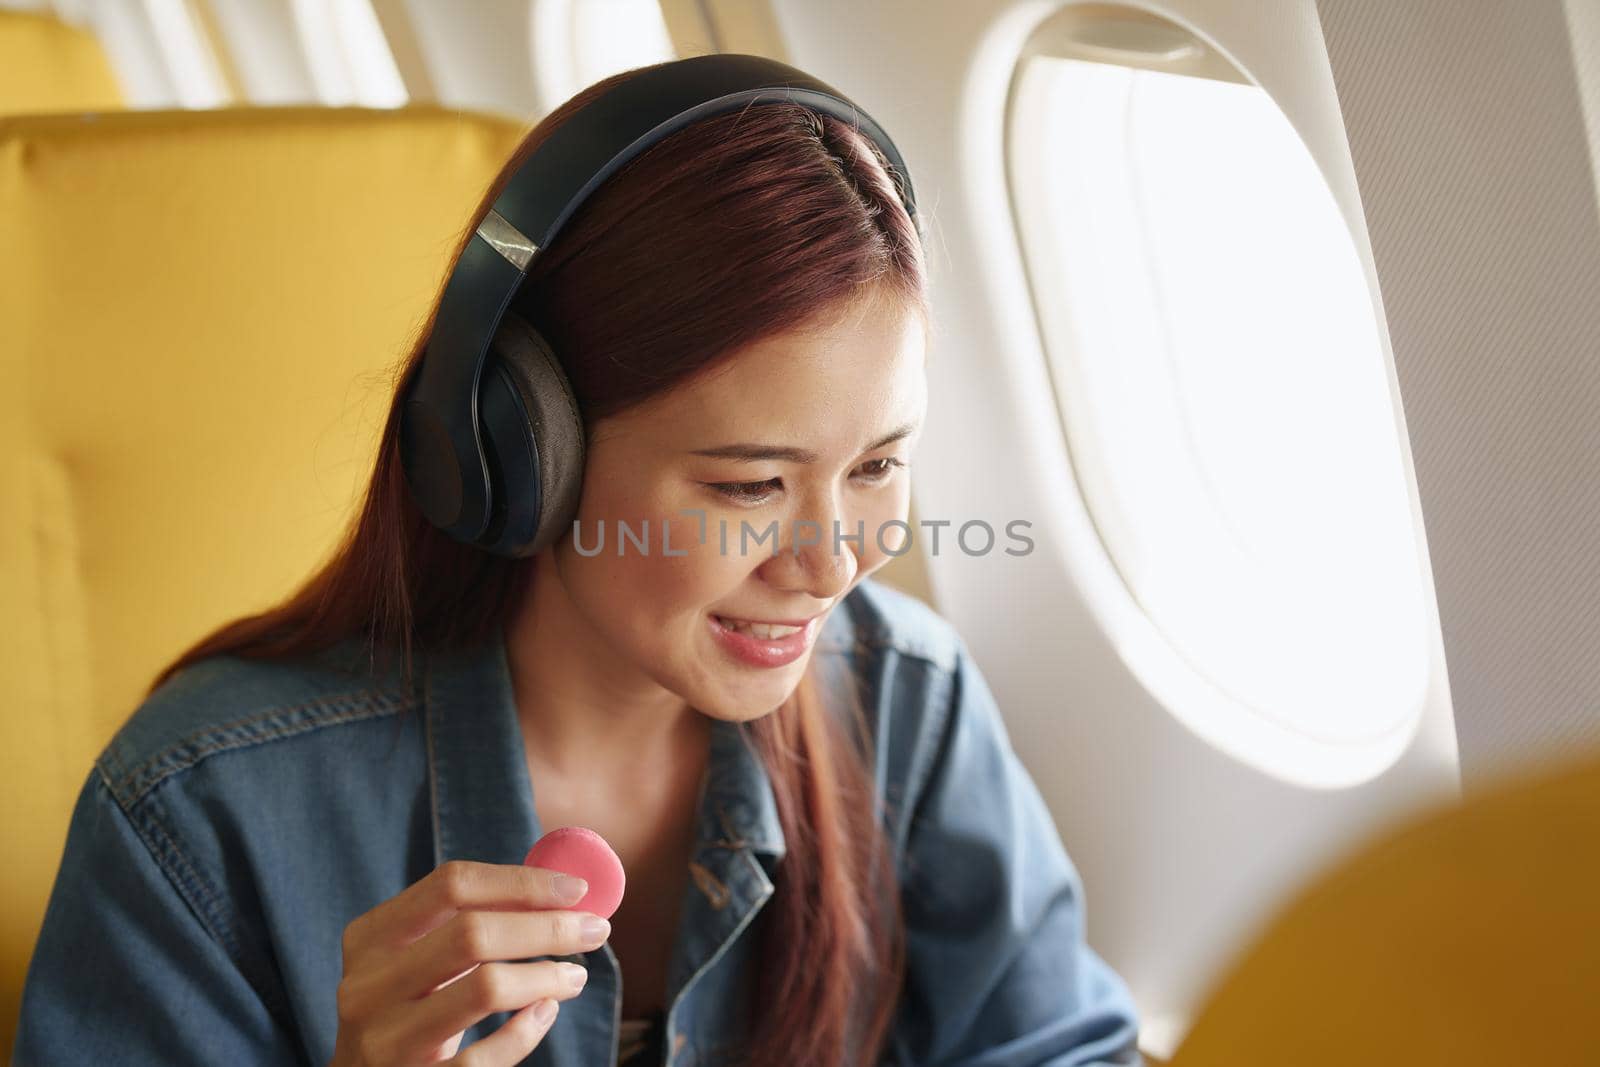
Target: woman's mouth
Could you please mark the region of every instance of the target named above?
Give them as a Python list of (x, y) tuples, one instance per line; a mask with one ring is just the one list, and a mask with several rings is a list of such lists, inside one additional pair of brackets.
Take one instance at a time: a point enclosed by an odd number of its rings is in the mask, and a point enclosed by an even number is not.
[(802, 626), (766, 624), (727, 618), (713, 614), (707, 616), (713, 635), (721, 647), (736, 659), (749, 665), (769, 668), (785, 666), (803, 655), (821, 619), (820, 615), (809, 620)]

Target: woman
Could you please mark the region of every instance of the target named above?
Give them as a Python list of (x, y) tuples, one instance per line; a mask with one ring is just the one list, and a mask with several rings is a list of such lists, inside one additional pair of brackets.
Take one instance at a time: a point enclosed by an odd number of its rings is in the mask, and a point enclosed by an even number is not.
[[(588, 440), (575, 528), (530, 557), (509, 560), (461, 545), (431, 526), (412, 499), (399, 456), (400, 401), (392, 406), (364, 507), (340, 552), (282, 607), (226, 625), (171, 664), (98, 760), (81, 794), (25, 993), (16, 1062), (413, 1064), (818, 1064), (1075, 1064), (1136, 1062), (1134, 1017), (1124, 987), (1084, 942), (1080, 886), (1036, 789), (1012, 751), (990, 693), (957, 634), (921, 603), (866, 579), (902, 546), (910, 457), (924, 421), (928, 314), (922, 250), (881, 155), (847, 123), (777, 102), (701, 120), (654, 146), (598, 189), (530, 268), (510, 320), (535, 325), (564, 361)], [(590, 826), (613, 844), (628, 872), (627, 894), (611, 922), (585, 928), (552, 873), (519, 862), (539, 835), (568, 824)], [(518, 164), (577, 108), (633, 71), (589, 88), (532, 130), (478, 207), (481, 220)], [(434, 323), (430, 316), (396, 384), (404, 398)], [(805, 624), (779, 642), (769, 623)]]

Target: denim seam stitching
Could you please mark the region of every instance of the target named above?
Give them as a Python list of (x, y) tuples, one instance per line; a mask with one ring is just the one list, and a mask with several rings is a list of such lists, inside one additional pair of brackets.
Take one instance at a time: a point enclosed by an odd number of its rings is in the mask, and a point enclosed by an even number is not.
[[(120, 781), (106, 783), (126, 809), (134, 808), (156, 786), (171, 776), (188, 769), (217, 752), (261, 744), (317, 729), (400, 713), (415, 705), (412, 700), (381, 692), (375, 695), (364, 689), (282, 707), (277, 707), (226, 723), (210, 725), (171, 744), (120, 775)], [(333, 714), (288, 721), (288, 717), (325, 709)], [(112, 755), (121, 769), (121, 759)], [(231, 731), (234, 736), (220, 736)]]
[[(221, 947), (246, 981), (250, 981), (250, 972), (245, 969), (245, 955), (238, 939), (238, 931), (222, 909), (222, 894), (197, 870), (155, 811), (154, 800), (141, 804), (142, 821), (150, 832), (145, 845), (162, 869), (198, 914), (206, 931)], [(249, 982), (264, 1004), (271, 1002), (255, 982)], [(149, 837), (158, 838), (160, 845), (151, 845)], [(137, 828), (141, 821), (133, 821)]]
[(99, 779), (154, 863), (194, 915), (202, 930), (223, 952), (244, 980), (260, 999), (265, 1009), (285, 1032), (292, 1032), (282, 1000), (251, 977), (251, 972), (246, 968), (234, 928), (221, 911), (221, 895), (197, 870), (149, 805), (141, 805), (138, 815), (122, 802), (102, 768), (97, 768)]

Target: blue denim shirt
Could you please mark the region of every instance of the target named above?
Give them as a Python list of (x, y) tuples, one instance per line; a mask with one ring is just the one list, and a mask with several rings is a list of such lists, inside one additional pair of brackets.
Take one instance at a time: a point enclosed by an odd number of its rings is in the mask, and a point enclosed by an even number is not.
[[(502, 639), (483, 647), (431, 657), (415, 696), (360, 670), (361, 657), (327, 655), (288, 665), (214, 656), (176, 674), (137, 709), (97, 759), (76, 803), (65, 851), (24, 989), (15, 1064), (327, 1064), (334, 1046), (344, 926), (452, 858), (516, 865), (540, 833)], [(813, 654), (825, 679), (854, 675), (876, 740), (876, 780), (900, 875), (908, 936), (906, 980), (885, 1064), (1008, 1067), (1137, 1063), (1135, 1014), (1123, 983), (1085, 943), (1082, 888), (1039, 793), (1012, 750), (990, 690), (952, 627), (921, 602), (867, 578), (830, 613)], [(754, 919), (770, 896), (785, 845), (769, 780), (740, 726), (715, 720), (698, 812), (697, 876), (687, 883), (667, 981), (666, 1052), (675, 1067), (716, 1064), (716, 1045), (746, 1032)], [(616, 1063), (622, 974), (609, 943), (584, 955), (591, 977), (525, 1064), (574, 1067)], [(510, 1017), (500, 1012), (467, 1031), (463, 1049)]]

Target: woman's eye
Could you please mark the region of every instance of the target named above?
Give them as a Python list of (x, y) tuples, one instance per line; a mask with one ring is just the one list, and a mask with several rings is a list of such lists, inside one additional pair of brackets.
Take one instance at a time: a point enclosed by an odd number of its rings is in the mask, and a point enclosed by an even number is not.
[(863, 466), (863, 472), (869, 482), (880, 482), (887, 479), (893, 472), (895, 468), (904, 467), (905, 463), (897, 458), (890, 457), (871, 461)]
[[(727, 498), (746, 504), (758, 504), (764, 502), (774, 493), (782, 489), (782, 479), (777, 477), (763, 481), (726, 483), (705, 483), (711, 488)], [(892, 475), (894, 469), (907, 466), (901, 459), (891, 457), (870, 461), (860, 468), (857, 475), (873, 485), (882, 482)]]
[(772, 489), (781, 485), (781, 480), (776, 478), (755, 482), (721, 483), (708, 483), (711, 488), (733, 500), (743, 503), (758, 503), (766, 499)]

